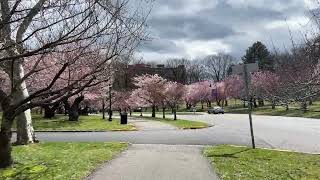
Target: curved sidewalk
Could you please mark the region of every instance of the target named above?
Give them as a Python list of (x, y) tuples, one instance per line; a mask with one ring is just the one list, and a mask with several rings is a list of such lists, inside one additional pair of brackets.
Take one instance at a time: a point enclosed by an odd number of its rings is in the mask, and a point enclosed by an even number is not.
[(105, 164), (88, 177), (87, 180), (214, 180), (218, 179), (212, 168), (206, 158), (202, 154), (203, 146), (170, 145), (154, 145), (143, 144), (130, 146), (128, 150), (124, 152), (117, 158)]
[(176, 130), (179, 129), (169, 124), (164, 123), (159, 121), (154, 121), (145, 119), (130, 117), (129, 120), (129, 122), (135, 125), (138, 130), (147, 131), (151, 131), (168, 130)]

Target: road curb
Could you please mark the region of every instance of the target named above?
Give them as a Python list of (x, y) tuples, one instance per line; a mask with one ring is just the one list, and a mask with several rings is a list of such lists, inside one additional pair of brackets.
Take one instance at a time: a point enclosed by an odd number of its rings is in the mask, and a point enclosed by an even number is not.
[[(307, 154), (316, 155), (320, 155), (320, 153), (307, 152), (303, 152), (291, 150), (284, 149), (272, 148), (258, 147), (255, 149), (269, 150), (274, 151), (285, 152), (298, 153)], [(229, 146), (236, 147), (240, 147), (251, 148), (248, 146), (244, 146), (234, 145), (230, 145)]]
[[(123, 132), (138, 131), (138, 129), (136, 128), (132, 130), (123, 130), (119, 129), (111, 130), (36, 130), (33, 132), (68, 132), (72, 133), (79, 132)], [(16, 130), (12, 130), (12, 132), (17, 132)]]

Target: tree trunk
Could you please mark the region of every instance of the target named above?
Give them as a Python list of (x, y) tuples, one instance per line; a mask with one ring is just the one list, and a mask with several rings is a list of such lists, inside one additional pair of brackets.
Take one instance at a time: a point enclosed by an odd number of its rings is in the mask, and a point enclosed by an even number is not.
[(55, 115), (56, 110), (60, 107), (60, 103), (53, 105), (52, 107), (48, 106), (44, 106), (44, 118), (53, 118)]
[(307, 103), (305, 102), (304, 101), (301, 105), (303, 112), (306, 113), (307, 111)]
[(64, 111), (66, 117), (66, 114), (67, 116), (69, 109), (70, 111), (70, 105), (67, 99), (63, 101), (64, 107), (65, 113)]
[(75, 108), (71, 108), (69, 112), (69, 121), (78, 121), (79, 119), (79, 109)]
[(79, 96), (81, 97), (77, 97), (74, 101), (74, 102), (70, 108), (69, 113), (69, 121), (78, 121), (79, 119), (79, 107), (80, 103), (84, 100), (84, 96)]
[(253, 100), (254, 108), (257, 108), (258, 107), (255, 97)]
[(274, 111), (275, 107), (275, 102), (273, 100), (272, 104), (272, 108)]
[(217, 106), (221, 106), (221, 101), (219, 100), (216, 101), (217, 105)]
[(112, 121), (112, 117), (113, 113), (112, 109), (109, 108), (108, 110), (108, 114), (109, 116), (108, 121), (112, 122), (110, 121)]
[(165, 108), (163, 108), (163, 119), (165, 119)]
[(156, 117), (155, 113), (156, 109), (155, 105), (153, 105), (152, 108), (152, 117)]
[[(32, 110), (28, 109), (16, 117), (17, 131), (17, 137), (16, 144), (25, 144), (32, 143), (36, 142), (34, 131), (32, 124), (32, 120), (31, 111)], [(18, 103), (30, 96), (29, 95), (26, 85), (25, 81), (22, 81), (24, 82), (18, 84), (13, 95), (13, 97), (14, 103)], [(24, 70), (22, 64), (22, 63), (17, 62), (13, 68), (14, 72), (13, 73), (14, 75), (13, 80), (11, 76), (11, 80), (14, 84), (16, 82), (20, 82), (24, 76)]]
[(102, 115), (103, 115), (102, 119), (105, 119), (105, 100), (103, 98), (102, 103)]
[(173, 112), (174, 116), (174, 120), (177, 120), (177, 117), (176, 108), (174, 108), (174, 114)]
[(13, 122), (14, 118), (9, 118), (5, 116), (6, 112), (4, 112), (2, 116), (1, 130), (0, 133), (0, 168), (5, 168), (10, 166), (13, 162), (11, 154), (12, 149), (11, 144), (11, 140), (12, 134), (11, 129)]
[(243, 102), (243, 108), (246, 108), (246, 104), (244, 99)]
[(64, 114), (64, 109), (59, 103), (59, 105), (56, 110), (56, 113), (59, 114)]
[(289, 105), (287, 104), (285, 105), (286, 111), (289, 111)]
[(264, 106), (264, 100), (260, 98), (258, 100), (258, 104), (260, 107)]
[(228, 105), (228, 100), (226, 98), (225, 103), (225, 107), (229, 106)]
[(53, 118), (55, 115), (55, 109), (50, 107), (51, 106), (44, 106), (44, 118), (48, 118), (46, 119)]
[(201, 109), (203, 110), (204, 109), (203, 102), (201, 102)]

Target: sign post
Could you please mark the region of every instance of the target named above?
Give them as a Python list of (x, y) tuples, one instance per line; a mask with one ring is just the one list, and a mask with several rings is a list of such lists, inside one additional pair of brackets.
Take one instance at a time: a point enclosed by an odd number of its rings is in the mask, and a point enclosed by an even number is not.
[(249, 92), (250, 82), (250, 73), (253, 72), (258, 71), (258, 65), (257, 63), (253, 63), (251, 64), (243, 64), (235, 66), (232, 69), (233, 74), (243, 75), (244, 80), (245, 84), (245, 93), (248, 103), (248, 111), (250, 127), (251, 138), (252, 144), (252, 148), (255, 149), (255, 142), (253, 129), (252, 116), (252, 104), (251, 99), (252, 99)]

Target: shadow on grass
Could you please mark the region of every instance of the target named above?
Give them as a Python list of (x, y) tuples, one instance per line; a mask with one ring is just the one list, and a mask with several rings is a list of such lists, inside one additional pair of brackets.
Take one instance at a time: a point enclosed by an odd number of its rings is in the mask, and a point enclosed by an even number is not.
[(236, 156), (235, 155), (245, 152), (252, 150), (248, 148), (240, 151), (239, 151), (231, 153), (217, 154), (211, 153), (206, 156), (209, 157), (218, 157), (233, 158), (239, 158)]

